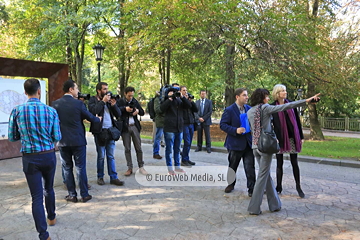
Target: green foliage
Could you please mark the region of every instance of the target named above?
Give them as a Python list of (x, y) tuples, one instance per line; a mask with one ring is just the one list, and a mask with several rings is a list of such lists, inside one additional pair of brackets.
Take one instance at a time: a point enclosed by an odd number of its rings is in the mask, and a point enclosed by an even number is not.
[[(250, 94), (255, 89), (261, 87), (271, 90), (275, 84), (281, 83), (287, 86), (290, 99), (295, 99), (297, 88), (302, 88), (306, 98), (308, 83), (315, 83), (317, 91), (322, 93), (322, 101), (317, 105), (319, 113), (326, 116), (352, 116), (359, 107), (357, 102), (360, 90), (359, 77), (360, 56), (357, 43), (359, 24), (355, 19), (349, 24), (337, 16), (340, 4), (332, 0), (320, 1), (319, 10), (317, 17), (311, 15), (311, 1), (249, 1), (245, 0), (237, 1), (194, 0), (187, 1), (145, 0), (113, 0), (97, 1), (75, 0), (14, 0), (7, 6), (0, 4), (0, 31), (3, 37), (0, 42), (5, 47), (0, 50), (1, 56), (53, 62), (69, 63), (72, 77), (77, 79), (82, 92), (94, 93), (97, 80), (97, 68), (92, 48), (98, 42), (106, 47), (101, 65), (101, 79), (109, 84), (111, 91), (121, 91), (127, 85), (133, 85), (145, 100), (152, 97), (164, 81), (159, 74), (159, 66), (164, 63), (164, 53), (169, 53), (170, 81), (186, 85), (189, 91), (197, 97), (201, 89), (207, 90), (216, 110), (225, 108), (226, 101), (233, 101), (233, 96), (226, 96), (225, 90), (246, 87)], [(351, 2), (345, 2), (350, 7), (359, 7)], [(230, 46), (234, 46), (234, 52), (228, 52)]]

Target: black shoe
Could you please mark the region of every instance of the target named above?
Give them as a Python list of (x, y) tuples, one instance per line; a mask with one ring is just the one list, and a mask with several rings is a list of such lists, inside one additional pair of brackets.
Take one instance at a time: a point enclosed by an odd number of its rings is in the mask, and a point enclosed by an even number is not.
[(276, 186), (276, 190), (278, 194), (281, 194), (282, 190), (282, 186)]
[(254, 190), (249, 190), (248, 193), (248, 197), (252, 197), (253, 191)]
[(76, 196), (73, 196), (67, 195), (65, 198), (66, 201), (75, 203), (79, 201), (78, 200)]
[(300, 198), (304, 198), (305, 196), (305, 195), (300, 186), (296, 187), (296, 189)]
[(188, 167), (192, 167), (192, 165), (187, 161), (182, 161), (181, 164), (181, 166)]
[(122, 181), (118, 179), (114, 179), (110, 181), (110, 185), (111, 184), (119, 186), (123, 186), (124, 185), (124, 181)]
[(258, 215), (262, 214), (262, 211), (261, 211), (258, 213), (249, 212), (250, 215)]
[(225, 189), (225, 193), (229, 193), (233, 191), (234, 190), (234, 186), (232, 185), (228, 185)]
[(104, 178), (98, 178), (97, 183), (99, 185), (105, 185), (105, 183), (103, 179)]
[(207, 149), (207, 153), (211, 153), (211, 149), (209, 149), (211, 148)]
[(200, 148), (196, 148), (195, 152), (198, 152), (203, 150)]
[(270, 212), (279, 212), (281, 210), (281, 206), (280, 208), (276, 209), (273, 211)]
[(88, 197), (81, 198), (81, 201), (84, 203), (92, 199), (92, 196), (90, 195), (86, 196)]
[(196, 163), (189, 160), (188, 162), (192, 165), (195, 165)]

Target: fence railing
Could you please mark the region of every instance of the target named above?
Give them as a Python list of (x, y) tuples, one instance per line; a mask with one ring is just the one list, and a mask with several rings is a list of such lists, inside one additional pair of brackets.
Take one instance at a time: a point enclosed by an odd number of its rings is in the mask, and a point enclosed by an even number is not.
[[(340, 118), (319, 117), (321, 128), (328, 129), (336, 130), (351, 131), (360, 131), (360, 118), (347, 118), (349, 117), (341, 118)], [(302, 119), (302, 123), (303, 127), (310, 127), (309, 117), (307, 116), (303, 116)]]

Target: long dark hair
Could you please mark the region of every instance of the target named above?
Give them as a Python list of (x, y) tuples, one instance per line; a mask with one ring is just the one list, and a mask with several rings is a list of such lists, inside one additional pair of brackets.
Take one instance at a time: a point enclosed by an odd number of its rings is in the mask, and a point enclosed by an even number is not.
[(264, 99), (268, 96), (270, 95), (270, 93), (267, 89), (259, 88), (252, 93), (252, 94), (250, 98), (250, 106), (255, 106), (259, 104), (262, 104)]

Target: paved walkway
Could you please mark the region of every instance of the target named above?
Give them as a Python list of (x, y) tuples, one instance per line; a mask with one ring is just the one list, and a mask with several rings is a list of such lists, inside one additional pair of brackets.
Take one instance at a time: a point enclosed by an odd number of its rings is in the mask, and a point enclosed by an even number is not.
[[(263, 214), (256, 216), (248, 216), (247, 209), (250, 199), (247, 195), (245, 178), (242, 163), (239, 167), (235, 191), (225, 195), (223, 187), (144, 187), (137, 182), (134, 175), (125, 178), (121, 175), (127, 170), (121, 141), (116, 143), (116, 154), (118, 174), (125, 180), (125, 186), (119, 187), (108, 184), (110, 179), (105, 177), (106, 185), (100, 186), (96, 184), (96, 152), (92, 137), (88, 137), (87, 165), (89, 181), (92, 186), (90, 192), (93, 196), (92, 200), (86, 203), (67, 203), (63, 198), (67, 194), (62, 185), (60, 160), (58, 160), (55, 184), (57, 215), (57, 225), (48, 228), (52, 239), (171, 239), (308, 239), (360, 239), (360, 176), (358, 168), (353, 168), (306, 162), (300, 162), (303, 189), (306, 195), (303, 200), (297, 196), (290, 163), (285, 160), (284, 167), (283, 192), (281, 199), (283, 204), (281, 212), (269, 213), (265, 195), (262, 207)], [(25, 239), (38, 239), (31, 213), (31, 198), (22, 170), (21, 157), (0, 161), (0, 193), (2, 200), (0, 204), (0, 239), (8, 240)], [(227, 154), (222, 152), (214, 152), (210, 154), (203, 152), (194, 153), (192, 149), (191, 159), (201, 166), (227, 166)], [(143, 143), (145, 166), (165, 166), (165, 160), (156, 160), (152, 158), (151, 145)], [(275, 165), (273, 162), (271, 172), (275, 177)]]

